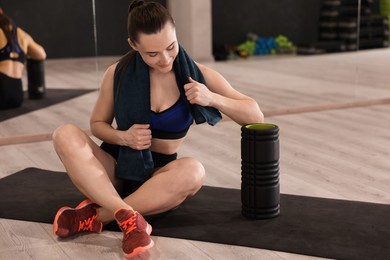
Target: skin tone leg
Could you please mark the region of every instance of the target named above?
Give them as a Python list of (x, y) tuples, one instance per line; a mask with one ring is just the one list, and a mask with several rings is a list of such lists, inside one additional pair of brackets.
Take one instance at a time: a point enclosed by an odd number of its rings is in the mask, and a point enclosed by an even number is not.
[(70, 178), (76, 187), (86, 196), (93, 201), (113, 212), (119, 208), (132, 208), (122, 200), (118, 194), (114, 186), (121, 184), (113, 179), (111, 180), (109, 176), (113, 176), (115, 168), (115, 163), (114, 159), (103, 151), (95, 144), (91, 138), (80, 129), (72, 125), (64, 125), (55, 131), (53, 138), (54, 147), (65, 167)]
[(115, 170), (115, 160), (108, 154), (95, 144), (93, 140), (80, 129), (72, 125), (65, 125), (56, 130), (53, 136), (53, 140), (54, 146), (66, 169), (70, 178), (77, 188), (85, 195), (93, 201), (100, 205), (98, 219), (104, 223), (111, 222), (114, 218), (114, 213), (117, 209), (122, 208), (134, 209), (145, 215), (160, 213), (176, 207), (188, 197), (194, 195), (200, 188), (204, 180), (204, 168), (199, 162), (191, 158), (183, 158), (176, 160), (157, 170), (150, 179), (146, 182), (135, 192), (123, 200), (119, 196), (115, 187), (122, 187), (122, 183), (114, 178)]
[[(204, 168), (199, 162), (191, 158), (181, 158), (170, 163), (156, 171), (151, 178), (147, 181), (138, 189), (133, 193), (124, 199), (125, 202), (143, 215), (152, 215), (167, 211), (179, 205), (187, 198), (194, 195), (201, 187), (204, 181)], [(112, 212), (105, 208), (100, 208), (99, 211), (98, 219), (104, 223), (112, 221), (114, 217)]]

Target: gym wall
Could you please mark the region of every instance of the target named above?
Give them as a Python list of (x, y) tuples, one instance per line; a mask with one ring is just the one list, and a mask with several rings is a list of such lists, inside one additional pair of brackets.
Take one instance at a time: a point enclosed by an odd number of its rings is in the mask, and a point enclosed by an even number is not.
[[(122, 55), (128, 51), (127, 36), (127, 10), (130, 0), (54, 0), (11, 0), (13, 1), (0, 0), (0, 7), (2, 7), (5, 13), (13, 19), (16, 25), (27, 31), (37, 42), (44, 46), (49, 58), (86, 57), (95, 56), (96, 53), (95, 44), (93, 2), (96, 8), (97, 55)], [(166, 0), (154, 0), (158, 2), (166, 6)]]
[(322, 0), (286, 0), (266, 1), (250, 0), (252, 1), (220, 0), (213, 0), (212, 10), (213, 20), (213, 45), (230, 44), (237, 44), (246, 40), (246, 36), (248, 32), (255, 33), (262, 36), (271, 36), (275, 37), (282, 33), (295, 43), (302, 42), (311, 42), (317, 39), (318, 30), (319, 14)]
[(4, 13), (12, 18), (16, 25), (27, 31), (37, 42), (43, 45), (49, 58), (70, 57), (91, 56), (95, 56), (94, 43), (92, 6), (92, 1), (78, 0), (16, 0), (8, 1), (2, 0), (0, 4), (4, 11)]
[[(0, 5), (4, 10), (6, 14), (13, 18), (16, 24), (31, 34), (35, 40), (44, 46), (49, 58), (83, 57), (96, 56), (95, 43), (93, 6), (95, 2), (96, 9), (97, 55), (122, 55), (128, 50), (126, 25), (127, 7), (131, 0), (54, 0), (14, 0), (10, 1), (0, 0)], [(246, 34), (250, 32), (265, 36), (275, 36), (283, 34), (296, 44), (314, 42), (318, 37), (318, 30), (319, 14), (322, 0), (280, 0), (270, 1), (248, 0), (243, 1), (231, 0), (212, 0), (213, 32), (213, 45), (224, 44), (237, 44), (245, 40)], [(156, 0), (166, 6), (167, 0)]]

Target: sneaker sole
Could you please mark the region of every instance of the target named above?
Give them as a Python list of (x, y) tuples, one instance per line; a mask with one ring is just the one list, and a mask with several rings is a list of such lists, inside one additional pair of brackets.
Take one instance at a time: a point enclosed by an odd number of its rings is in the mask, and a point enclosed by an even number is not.
[(152, 226), (148, 223), (147, 225), (146, 232), (149, 236), (152, 232)]
[(85, 207), (91, 204), (93, 204), (93, 202), (91, 200), (87, 199), (79, 203), (79, 205), (77, 205), (75, 209), (80, 209)]
[(125, 256), (125, 258), (131, 258), (146, 251), (154, 246), (154, 242), (152, 239), (151, 241), (147, 246), (143, 247), (139, 247), (135, 249), (134, 250), (132, 253), (128, 254), (124, 254)]

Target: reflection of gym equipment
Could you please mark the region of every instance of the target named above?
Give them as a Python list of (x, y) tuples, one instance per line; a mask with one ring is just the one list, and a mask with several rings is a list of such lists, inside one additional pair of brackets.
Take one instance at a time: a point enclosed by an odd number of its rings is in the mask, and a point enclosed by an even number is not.
[[(324, 0), (323, 2), (323, 6), (338, 6), (343, 5), (348, 6), (355, 5), (357, 2), (357, 0)], [(366, 5), (374, 3), (374, 0), (361, 0), (361, 3), (364, 5)]]
[(292, 42), (284, 35), (278, 35), (276, 38), (272, 37), (260, 37), (254, 33), (248, 33), (246, 41), (236, 47), (236, 50), (241, 57), (246, 57), (254, 55), (282, 54), (292, 54), (296, 52), (296, 48)]
[(297, 50), (298, 54), (306, 55), (321, 54), (328, 52), (339, 52), (348, 50), (346, 44), (340, 41), (318, 41), (320, 42), (313, 43), (309, 45), (300, 45)]
[[(379, 6), (380, 12), (380, 14), (384, 16), (389, 20), (390, 20), (390, 0), (380, 0)], [(390, 29), (390, 25), (388, 22), (387, 25), (388, 29)], [(390, 43), (390, 35), (388, 35), (388, 40)]]
[(31, 59), (27, 59), (26, 69), (27, 71), (28, 90), (28, 94), (30, 99), (40, 99), (44, 97), (45, 95), (45, 84), (44, 65), (44, 61), (35, 60)]
[(280, 212), (280, 196), (279, 173), (279, 130), (278, 126), (271, 124), (253, 124), (241, 127), (241, 137), (242, 178), (241, 189), (242, 215), (249, 218), (258, 219), (272, 218), (278, 216)]
[(358, 2), (355, 0), (323, 0), (320, 13), (319, 34), (319, 41), (306, 46), (299, 46), (298, 51), (299, 54), (312, 54), (333, 52), (346, 51), (355, 51), (359, 49), (379, 48), (388, 47), (388, 40), (389, 34), (388, 19), (385, 15), (372, 14), (372, 8), (373, 0), (361, 0), (360, 17), (358, 22)]

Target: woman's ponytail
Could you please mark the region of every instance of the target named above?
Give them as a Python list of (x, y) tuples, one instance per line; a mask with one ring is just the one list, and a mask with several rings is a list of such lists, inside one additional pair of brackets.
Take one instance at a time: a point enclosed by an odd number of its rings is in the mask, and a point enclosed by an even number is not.
[(143, 0), (135, 0), (129, 5), (128, 12), (129, 13), (135, 9), (136, 8), (145, 4), (145, 1)]

